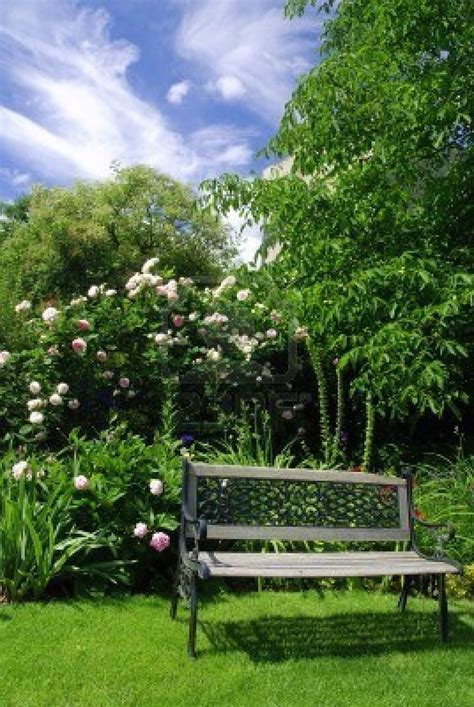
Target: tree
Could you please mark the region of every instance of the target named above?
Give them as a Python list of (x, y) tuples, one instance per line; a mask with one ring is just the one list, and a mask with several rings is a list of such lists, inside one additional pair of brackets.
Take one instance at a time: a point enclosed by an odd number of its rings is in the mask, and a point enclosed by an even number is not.
[[(265, 219), (269, 234), (284, 246), (275, 269), (287, 289), (292, 285), (300, 311), (310, 329), (315, 351), (325, 364), (337, 355), (344, 377), (351, 380), (352, 393), (367, 401), (369, 419), (376, 413), (400, 419), (410, 416), (414, 422), (424, 413), (442, 414), (447, 408), (458, 417), (473, 388), (474, 374), (470, 362), (474, 342), (471, 306), (474, 300), (472, 96), (473, 91), (473, 6), (466, 0), (342, 0), (326, 22), (322, 61), (300, 80), (276, 133), (266, 150), (269, 157), (293, 156), (292, 174), (272, 180), (241, 181), (234, 174), (206, 184), (209, 202), (223, 210), (239, 208), (255, 219)], [(301, 14), (312, 1), (289, 0), (287, 14)], [(324, 9), (329, 10), (334, 3), (323, 3)]]
[(178, 276), (196, 276), (217, 277), (231, 260), (236, 250), (228, 231), (215, 216), (200, 212), (196, 207), (196, 198), (192, 189), (146, 166), (116, 169), (111, 180), (95, 183), (77, 181), (72, 188), (35, 186), (29, 195), (4, 209), (0, 232), (0, 300), (9, 312), (13, 303), (24, 297), (38, 301), (54, 298), (68, 298), (99, 282), (106, 282), (111, 287), (121, 284), (127, 275), (138, 269), (147, 258), (158, 257), (161, 272)]

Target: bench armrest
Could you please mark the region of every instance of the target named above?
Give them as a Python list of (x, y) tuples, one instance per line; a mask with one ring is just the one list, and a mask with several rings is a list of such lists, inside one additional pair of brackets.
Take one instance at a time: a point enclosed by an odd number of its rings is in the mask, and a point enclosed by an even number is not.
[[(446, 561), (452, 564), (462, 571), (461, 565), (453, 560), (444, 555), (444, 544), (453, 539), (456, 534), (455, 528), (449, 523), (437, 522), (435, 523), (424, 520), (418, 517), (412, 508), (411, 516), (413, 523), (413, 528), (415, 531), (415, 524), (420, 526), (426, 529), (433, 535), (435, 542), (434, 556), (431, 559)], [(413, 547), (418, 554), (425, 556), (418, 548), (414, 540), (413, 541)]]
[(189, 525), (193, 528), (195, 540), (205, 540), (207, 536), (207, 521), (201, 518), (199, 519), (195, 518), (191, 515), (186, 507), (182, 507), (182, 511), (183, 525)]

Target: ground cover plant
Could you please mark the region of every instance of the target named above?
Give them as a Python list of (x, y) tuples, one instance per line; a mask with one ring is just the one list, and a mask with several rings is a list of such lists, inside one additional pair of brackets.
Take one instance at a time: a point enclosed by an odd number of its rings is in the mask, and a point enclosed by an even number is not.
[(169, 621), (169, 601), (159, 596), (108, 599), (92, 602), (54, 602), (47, 604), (26, 604), (16, 607), (0, 606), (0, 644), (9, 648), (0, 652), (0, 702), (7, 707), (62, 707), (66, 704), (107, 707), (142, 705), (222, 707), (221, 705), (304, 707), (314, 704), (335, 707), (378, 705), (392, 707), (402, 704), (431, 707), (434, 703), (470, 707), (474, 698), (472, 675), (474, 615), (468, 602), (451, 602), (451, 639), (448, 645), (441, 645), (438, 639), (436, 601), (410, 597), (407, 613), (401, 616), (395, 608), (396, 596), (362, 592), (326, 592), (319, 595), (315, 590), (302, 593), (225, 594), (205, 599), (201, 608), (197, 661), (189, 661), (186, 655), (187, 615), (181, 607), (177, 622)]

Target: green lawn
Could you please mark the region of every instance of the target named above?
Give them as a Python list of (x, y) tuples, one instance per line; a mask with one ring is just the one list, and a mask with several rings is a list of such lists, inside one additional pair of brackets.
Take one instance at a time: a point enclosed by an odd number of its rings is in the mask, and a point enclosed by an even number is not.
[(206, 599), (200, 611), (198, 634), (198, 659), (192, 662), (186, 656), (187, 611), (181, 604), (176, 623), (169, 621), (167, 601), (160, 597), (139, 597), (99, 601), (55, 602), (14, 607), (0, 606), (0, 703), (2, 707), (108, 706), (133, 705), (138, 707), (217, 706), (313, 707), (430, 706), (472, 707), (474, 703), (474, 684), (472, 679), (474, 608), (466, 602), (451, 602), (451, 640), (447, 646), (441, 646), (437, 631), (437, 603), (421, 597), (409, 600), (409, 609), (403, 617), (396, 612), (396, 596), (359, 592), (326, 592), (323, 596), (310, 591), (302, 593), (270, 593), (218, 596)]

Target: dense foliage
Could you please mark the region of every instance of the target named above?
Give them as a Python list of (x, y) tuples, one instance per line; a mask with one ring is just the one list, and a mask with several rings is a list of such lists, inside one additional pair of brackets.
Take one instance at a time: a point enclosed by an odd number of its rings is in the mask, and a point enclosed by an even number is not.
[[(265, 219), (268, 243), (275, 239), (283, 246), (278, 261), (281, 283), (291, 292), (300, 315), (310, 327), (316, 357), (335, 358), (360, 406), (367, 405), (367, 417), (385, 415), (398, 420), (410, 419), (411, 429), (422, 415), (461, 417), (474, 390), (472, 305), (474, 300), (473, 193), (472, 99), (474, 86), (472, 5), (468, 2), (395, 0), (372, 2), (342, 0), (327, 22), (322, 60), (298, 84), (267, 154), (292, 159), (292, 171), (288, 176), (244, 181), (231, 174), (207, 185), (209, 202), (223, 209), (240, 208), (256, 219)], [(308, 2), (289, 2), (289, 14), (303, 11)]]

